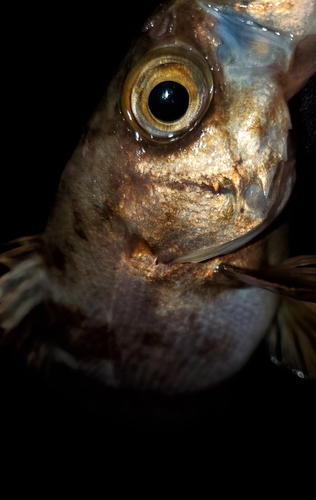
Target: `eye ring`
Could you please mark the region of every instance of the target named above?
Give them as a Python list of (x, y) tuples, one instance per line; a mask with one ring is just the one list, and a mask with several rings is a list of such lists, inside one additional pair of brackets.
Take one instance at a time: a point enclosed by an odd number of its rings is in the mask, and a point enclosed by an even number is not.
[[(143, 137), (155, 142), (170, 142), (178, 139), (194, 128), (200, 121), (209, 107), (213, 94), (213, 79), (211, 70), (205, 58), (196, 50), (187, 46), (169, 46), (151, 50), (137, 62), (128, 74), (123, 85), (121, 100), (122, 113), (130, 126)], [(152, 105), (154, 99), (158, 99), (156, 106)]]

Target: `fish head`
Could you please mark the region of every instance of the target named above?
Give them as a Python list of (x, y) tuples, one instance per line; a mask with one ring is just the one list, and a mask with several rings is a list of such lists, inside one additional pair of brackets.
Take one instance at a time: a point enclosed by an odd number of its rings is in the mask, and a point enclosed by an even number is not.
[[(204, 2), (174, 1), (162, 6), (147, 22), (140, 37), (134, 44), (109, 87), (108, 92), (90, 121), (86, 132), (63, 174), (55, 210), (61, 214), (55, 219), (58, 228), (74, 211), (86, 226), (94, 227), (97, 219), (102, 219), (104, 225), (96, 231), (94, 245), (112, 247), (115, 239), (122, 253), (126, 233), (136, 235), (146, 242), (160, 262), (198, 261), (228, 252), (244, 244), (270, 225), (287, 203), (295, 182), (294, 155), (289, 132), (291, 124), (287, 103), (288, 97), (299, 89), (302, 83), (293, 83), (295, 53), (312, 29), (315, 4), (311, 1), (304, 2), (304, 10), (284, 2), (273, 9), (265, 2), (215, 2), (211, 4)], [(311, 73), (311, 57), (307, 57), (308, 67), (299, 70), (305, 80)], [(109, 227), (115, 218), (116, 237)]]

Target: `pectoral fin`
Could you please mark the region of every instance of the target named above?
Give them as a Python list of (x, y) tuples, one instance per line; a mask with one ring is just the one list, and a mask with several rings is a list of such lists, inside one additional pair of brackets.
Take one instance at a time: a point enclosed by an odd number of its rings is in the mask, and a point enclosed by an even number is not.
[(39, 251), (39, 239), (35, 237), (33, 238), (22, 238), (14, 243), (18, 246), (0, 255), (0, 264), (10, 269), (0, 279), (0, 326), (5, 332), (10, 330), (17, 326), (24, 317), (38, 304), (44, 299), (48, 289), (46, 273), (42, 257)]
[(263, 288), (272, 292), (303, 301), (316, 302), (316, 255), (308, 255), (306, 256), (299, 256), (288, 259), (277, 265), (257, 270), (242, 268), (224, 263), (219, 266), (216, 273), (215, 278), (215, 283), (235, 286), (241, 284)]
[(312, 255), (294, 257), (286, 260), (278, 265), (259, 270), (242, 269), (236, 266), (225, 264), (219, 266), (215, 280), (219, 284), (224, 284), (234, 286), (246, 285), (259, 287), (284, 296), (280, 302), (275, 324), (268, 336), (268, 340), (271, 359), (275, 363), (289, 368), (300, 377), (316, 380), (316, 256)]
[(316, 303), (298, 301), (291, 299), (283, 299), (280, 304), (277, 315), (276, 322), (268, 337), (268, 341), (271, 359), (275, 364), (284, 366), (291, 369), (293, 373), (302, 378), (308, 378), (316, 380)]

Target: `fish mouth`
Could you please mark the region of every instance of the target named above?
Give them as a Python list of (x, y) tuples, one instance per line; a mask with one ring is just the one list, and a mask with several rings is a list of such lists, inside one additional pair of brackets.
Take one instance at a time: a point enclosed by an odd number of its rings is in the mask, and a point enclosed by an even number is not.
[[(295, 160), (291, 157), (289, 160), (280, 162), (276, 170), (275, 180), (269, 193), (265, 196), (259, 184), (251, 184), (246, 188), (244, 192), (246, 200), (253, 202), (256, 200), (261, 211), (262, 209), (261, 220), (262, 221), (245, 233), (229, 241), (197, 249), (184, 255), (173, 259), (170, 263), (174, 264), (187, 263), (196, 263), (215, 258), (216, 257), (227, 254), (247, 244), (265, 230), (278, 216), (284, 208), (288, 201), (294, 186), (296, 177), (295, 166)], [(213, 192), (213, 187), (208, 188)], [(214, 194), (218, 194), (217, 190)], [(261, 189), (257, 190), (258, 186)], [(227, 192), (232, 192), (228, 189)]]
[(225, 194), (233, 194), (237, 190), (228, 188), (223, 185), (218, 185), (218, 188), (213, 184), (209, 184), (204, 181), (200, 182), (201, 183), (194, 181), (185, 179), (180, 181), (170, 181), (165, 185), (169, 188), (178, 191), (184, 191), (188, 188), (198, 188), (204, 192), (209, 192), (214, 195)]

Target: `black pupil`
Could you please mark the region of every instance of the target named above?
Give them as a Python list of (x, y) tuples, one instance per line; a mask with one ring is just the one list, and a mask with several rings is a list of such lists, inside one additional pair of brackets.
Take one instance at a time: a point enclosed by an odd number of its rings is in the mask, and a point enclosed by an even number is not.
[(189, 94), (183, 85), (173, 81), (163, 81), (154, 87), (149, 96), (148, 103), (151, 113), (158, 119), (165, 122), (172, 122), (180, 119), (187, 111), (189, 103)]

